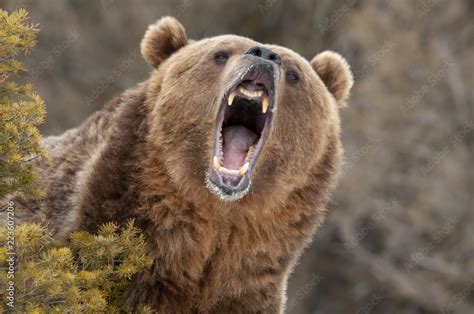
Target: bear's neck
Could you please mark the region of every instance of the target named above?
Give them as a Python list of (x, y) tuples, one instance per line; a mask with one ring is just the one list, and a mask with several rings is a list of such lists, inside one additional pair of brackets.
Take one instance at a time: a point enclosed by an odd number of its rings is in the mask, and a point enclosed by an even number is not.
[[(99, 128), (100, 121), (105, 118), (109, 119), (103, 127), (104, 138), (98, 140), (101, 146), (100, 155), (95, 162), (93, 179), (88, 182), (86, 197), (81, 203), (82, 219), (81, 228), (95, 233), (100, 224), (111, 221), (124, 222), (129, 218), (135, 218), (145, 225), (144, 221), (153, 217), (153, 208), (164, 201), (169, 204), (173, 202), (176, 210), (180, 209), (187, 210), (191, 207), (198, 207), (204, 212), (206, 208), (210, 212), (213, 206), (203, 206), (203, 204), (210, 205), (205, 197), (197, 197), (202, 202), (195, 202), (178, 190), (165, 169), (160, 146), (149, 142), (154, 137), (149, 135), (150, 113), (151, 103), (156, 100), (147, 98), (148, 81), (126, 91), (118, 98), (108, 104), (89, 121), (80, 128), (89, 130)], [(170, 201), (169, 195), (174, 197), (175, 201)]]

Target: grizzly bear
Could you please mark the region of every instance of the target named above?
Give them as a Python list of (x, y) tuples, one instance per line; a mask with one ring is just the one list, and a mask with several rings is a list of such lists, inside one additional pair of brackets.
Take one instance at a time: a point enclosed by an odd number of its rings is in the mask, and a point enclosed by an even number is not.
[(336, 183), (342, 156), (339, 109), (345, 105), (353, 80), (348, 64), (339, 54), (328, 51), (318, 54), (309, 62), (292, 50), (274, 45), (263, 44), (245, 37), (226, 35), (193, 41), (188, 39), (183, 27), (175, 18), (165, 17), (149, 27), (141, 43), (142, 56), (153, 68), (150, 78), (113, 100), (78, 127), (61, 135), (44, 138), (43, 144), (52, 159), (47, 163), (40, 161), (38, 171), (43, 180), (44, 198), (40, 201), (30, 201), (14, 195), (17, 223), (45, 218), (57, 239), (66, 242), (70, 233), (77, 230), (95, 231), (103, 222), (114, 221), (121, 223), (133, 217), (146, 236), (147, 251), (154, 261), (152, 269), (135, 277), (124, 297), (133, 306), (144, 302), (161, 313), (278, 313), (284, 311), (286, 282), (300, 254), (323, 219), (330, 193)]

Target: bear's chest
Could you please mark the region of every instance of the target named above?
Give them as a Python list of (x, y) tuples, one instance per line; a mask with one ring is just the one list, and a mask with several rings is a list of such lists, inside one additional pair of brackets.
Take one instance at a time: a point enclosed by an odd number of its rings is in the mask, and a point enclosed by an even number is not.
[(191, 298), (205, 298), (216, 302), (224, 295), (239, 295), (245, 289), (256, 284), (261, 285), (268, 281), (280, 280), (288, 265), (291, 258), (288, 248), (290, 239), (283, 237), (281, 231), (261, 224), (253, 224), (246, 222), (211, 221), (195, 218), (164, 225), (156, 238), (156, 247), (152, 248), (155, 255), (156, 270), (158, 274), (158, 280), (165, 285), (172, 284), (168, 289), (179, 291)]

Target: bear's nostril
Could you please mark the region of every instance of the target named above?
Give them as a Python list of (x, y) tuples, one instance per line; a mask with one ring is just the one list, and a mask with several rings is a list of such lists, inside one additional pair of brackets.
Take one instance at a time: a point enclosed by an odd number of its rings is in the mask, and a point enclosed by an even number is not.
[(277, 64), (277, 65), (281, 65), (281, 60), (280, 56), (276, 53), (269, 49), (264, 47), (255, 46), (250, 48), (244, 53), (247, 54), (252, 55), (258, 57), (271, 61)]
[(249, 52), (249, 54), (251, 54), (258, 57), (261, 57), (262, 53), (261, 49), (257, 47), (252, 48)]
[(269, 57), (270, 60), (274, 62), (278, 65), (281, 65), (281, 59), (279, 55), (275, 53), (271, 53)]

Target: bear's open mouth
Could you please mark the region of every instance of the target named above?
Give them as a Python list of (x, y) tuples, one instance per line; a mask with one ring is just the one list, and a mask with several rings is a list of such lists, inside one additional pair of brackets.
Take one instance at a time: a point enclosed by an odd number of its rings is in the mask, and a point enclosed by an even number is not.
[(273, 68), (265, 64), (253, 64), (224, 95), (220, 109), (217, 117), (212, 163), (209, 175), (210, 182), (219, 189), (219, 195), (235, 196), (249, 189), (251, 172), (265, 144), (269, 134), (275, 105), (274, 100), (274, 76)]

